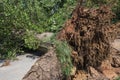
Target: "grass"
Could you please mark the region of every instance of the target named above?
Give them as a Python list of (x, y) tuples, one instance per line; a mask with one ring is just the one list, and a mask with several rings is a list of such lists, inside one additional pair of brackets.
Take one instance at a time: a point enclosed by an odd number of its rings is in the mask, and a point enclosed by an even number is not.
[(72, 51), (70, 47), (69, 46), (66, 41), (55, 41), (55, 45), (56, 51), (57, 56), (61, 64), (61, 67), (64, 75), (69, 76), (71, 72), (72, 67), (73, 67), (71, 59), (71, 51)]

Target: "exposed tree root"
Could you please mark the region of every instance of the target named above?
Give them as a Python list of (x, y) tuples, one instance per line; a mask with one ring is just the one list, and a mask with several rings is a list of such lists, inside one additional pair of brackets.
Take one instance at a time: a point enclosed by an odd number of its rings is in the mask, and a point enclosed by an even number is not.
[[(78, 74), (80, 70), (86, 70), (88, 73), (90, 67), (96, 68), (101, 66), (102, 62), (103, 62), (108, 59), (109, 59), (111, 54), (112, 54), (112, 49), (111, 44), (117, 36), (117, 27), (120, 26), (120, 23), (114, 24), (110, 21), (115, 17), (114, 13), (112, 13), (111, 9), (107, 6), (104, 5), (98, 8), (94, 9), (89, 9), (78, 5), (73, 12), (72, 17), (72, 18), (68, 20), (65, 24), (64, 28), (58, 33), (57, 39), (65, 41), (63, 40), (65, 40), (69, 43), (70, 47), (74, 50), (73, 51), (71, 54), (72, 58), (72, 62), (73, 64), (76, 68), (76, 74)], [(114, 59), (113, 61), (117, 60), (113, 58)]]

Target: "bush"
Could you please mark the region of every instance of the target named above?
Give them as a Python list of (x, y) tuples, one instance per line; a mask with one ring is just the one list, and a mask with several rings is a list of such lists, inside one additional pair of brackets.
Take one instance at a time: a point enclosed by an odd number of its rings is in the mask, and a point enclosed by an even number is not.
[(40, 44), (39, 38), (38, 40), (35, 36), (35, 33), (31, 31), (28, 31), (28, 29), (23, 37), (24, 43), (24, 47), (27, 48), (32, 49), (30, 50), (35, 50), (39, 48)]
[[(27, 39), (28, 41), (30, 37), (31, 38), (33, 36), (29, 36), (25, 38), (23, 38), (23, 36), (27, 36), (29, 34), (26, 34), (26, 29), (31, 29), (28, 27), (32, 25), (28, 25), (30, 24), (30, 20), (28, 16), (27, 12), (23, 12), (26, 10), (23, 10), (23, 6), (22, 8), (20, 2), (18, 3), (17, 1), (16, 3), (12, 1), (6, 0), (2, 0), (4, 1), (0, 3), (1, 8), (0, 9), (0, 16), (1, 14), (0, 21), (0, 41), (1, 39), (0, 46), (0, 58), (8, 58), (8, 59), (12, 58), (16, 56), (16, 53), (18, 53), (22, 51), (21, 48), (22, 47), (28, 45), (29, 43), (23, 41)], [(32, 42), (31, 44), (36, 44)], [(32, 48), (35, 46), (30, 47)], [(29, 45), (28, 48), (30, 48)]]

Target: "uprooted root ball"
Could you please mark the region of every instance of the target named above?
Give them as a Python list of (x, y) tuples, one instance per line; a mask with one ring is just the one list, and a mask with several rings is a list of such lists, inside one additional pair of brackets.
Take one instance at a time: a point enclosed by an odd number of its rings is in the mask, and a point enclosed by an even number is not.
[(72, 17), (72, 18), (67, 21), (64, 28), (59, 32), (57, 38), (60, 40), (66, 40), (69, 44), (73, 50), (72, 55), (71, 53), (72, 57), (73, 65), (77, 67), (77, 69), (87, 69), (89, 65), (90, 66), (96, 67), (100, 65), (102, 61), (109, 57), (109, 54), (111, 54), (111, 48), (110, 44), (115, 38), (117, 33), (116, 24), (112, 24), (111, 21), (114, 17), (116, 15), (114, 15), (109, 7), (105, 6), (100, 7), (96, 9), (90, 9), (79, 6), (77, 6), (73, 12)]

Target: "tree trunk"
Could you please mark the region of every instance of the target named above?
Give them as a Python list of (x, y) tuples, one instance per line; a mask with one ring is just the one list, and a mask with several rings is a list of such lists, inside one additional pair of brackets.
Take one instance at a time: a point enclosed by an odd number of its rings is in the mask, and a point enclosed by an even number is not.
[(24, 77), (23, 80), (61, 80), (62, 78), (61, 70), (60, 65), (55, 53), (54, 49), (53, 48), (49, 50), (48, 53), (47, 53), (41, 57), (37, 61), (32, 67), (29, 71)]

